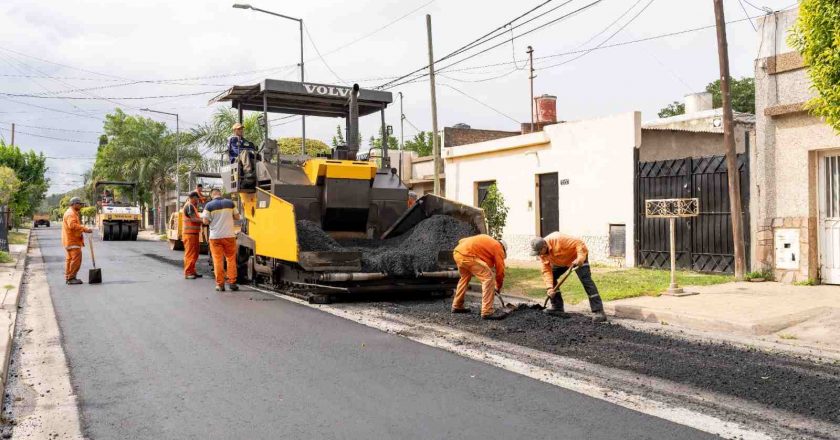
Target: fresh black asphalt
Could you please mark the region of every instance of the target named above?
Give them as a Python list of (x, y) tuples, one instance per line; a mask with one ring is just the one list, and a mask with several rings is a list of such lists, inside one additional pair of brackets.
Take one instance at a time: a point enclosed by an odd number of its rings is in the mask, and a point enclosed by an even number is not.
[[(253, 291), (217, 294), (207, 270), (206, 256), (201, 256), (200, 270), (206, 274), (203, 280), (185, 281), (180, 268), (166, 261), (182, 257), (158, 242), (95, 242), (97, 260), (105, 282), (100, 285), (66, 286), (63, 279), (63, 255), (58, 228), (34, 230), (47, 266), (48, 279), (86, 435), (94, 439), (309, 439), (679, 439), (712, 438), (707, 434), (392, 335), (304, 306)], [(86, 281), (91, 256), (85, 247), (81, 278)]]

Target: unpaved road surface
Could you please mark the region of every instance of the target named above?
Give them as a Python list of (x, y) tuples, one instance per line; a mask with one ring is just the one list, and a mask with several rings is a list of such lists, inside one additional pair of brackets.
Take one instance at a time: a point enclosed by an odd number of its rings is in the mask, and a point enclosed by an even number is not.
[(840, 365), (821, 363), (785, 355), (741, 348), (716, 342), (692, 341), (649, 332), (636, 331), (616, 324), (596, 324), (584, 315), (573, 315), (572, 319), (560, 319), (547, 316), (540, 311), (531, 309), (516, 311), (505, 320), (490, 323), (480, 320), (478, 314), (451, 315), (449, 300), (420, 300), (396, 304), (383, 303), (379, 306), (390, 313), (412, 317), (421, 321), (449, 326), (495, 339), (589, 362), (693, 386), (697, 388), (757, 403), (833, 424), (840, 423)]
[[(66, 286), (62, 280), (63, 258), (58, 229), (35, 230), (46, 263), (47, 277), (79, 406), (84, 434), (93, 439), (128, 438), (182, 439), (237, 438), (399, 438), (403, 439), (456, 438), (680, 439), (711, 438), (708, 434), (554, 386), (287, 301), (254, 291), (215, 294), (212, 280), (186, 281), (173, 263), (181, 255), (169, 251), (162, 242), (97, 242), (96, 254), (105, 282), (101, 285)], [(85, 280), (90, 256), (86, 248), (82, 276)], [(206, 272), (205, 255), (199, 269)]]

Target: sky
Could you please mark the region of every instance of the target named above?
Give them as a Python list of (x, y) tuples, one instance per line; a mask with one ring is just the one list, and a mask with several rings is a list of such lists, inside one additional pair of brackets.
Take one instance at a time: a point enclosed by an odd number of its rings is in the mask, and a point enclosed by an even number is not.
[[(719, 77), (715, 29), (692, 30), (715, 24), (712, 0), (527, 0), (516, 2), (489, 0), (379, 0), (282, 2), (274, 0), (252, 0), (255, 7), (303, 19), (305, 26), (304, 62), (306, 81), (373, 88), (428, 65), (426, 14), (431, 14), (435, 59), (439, 59), (540, 5), (535, 11), (499, 31), (499, 37), (438, 63), (437, 82), (438, 127), (462, 123), (482, 129), (519, 130), (519, 122), (530, 121), (527, 46), (534, 48), (534, 93), (557, 95), (558, 120), (575, 120), (641, 110), (643, 120), (654, 119), (659, 108), (700, 90)], [(255, 84), (265, 78), (299, 80), (299, 24), (252, 10), (232, 9), (233, 1), (203, 0), (147, 0), (136, 2), (104, 0), (4, 0), (0, 5), (0, 135), (9, 143), (11, 123), (16, 123), (15, 144), (47, 155), (52, 194), (81, 186), (81, 174), (92, 166), (104, 117), (115, 108), (163, 121), (174, 130), (174, 117), (140, 111), (144, 108), (179, 114), (181, 131), (207, 121), (216, 107), (207, 100), (233, 85)], [(724, 0), (726, 21), (727, 25), (731, 74), (735, 77), (752, 76), (758, 41), (751, 18), (765, 13), (759, 8), (778, 10), (796, 6), (795, 0)], [(399, 91), (403, 96), (405, 140), (420, 130), (432, 129), (430, 87), (427, 76), (389, 89), (395, 101), (386, 112), (386, 120), (400, 137)], [(339, 119), (307, 118), (307, 137), (330, 142)], [(301, 122), (295, 118), (275, 120), (271, 128), (271, 137), (300, 136)], [(361, 118), (361, 131), (366, 141), (378, 128), (378, 115)], [(636, 43), (618, 44), (683, 31), (688, 32)]]

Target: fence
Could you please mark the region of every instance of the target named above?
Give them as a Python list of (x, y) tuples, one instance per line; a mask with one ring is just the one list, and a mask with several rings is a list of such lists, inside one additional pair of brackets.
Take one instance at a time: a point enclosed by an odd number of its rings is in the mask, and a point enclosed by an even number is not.
[[(730, 273), (734, 271), (734, 254), (725, 156), (694, 158), (638, 163), (636, 174), (636, 264), (643, 267), (660, 268), (670, 267), (668, 219), (646, 218), (644, 214), (644, 200), (649, 199), (680, 198), (699, 198), (700, 205), (699, 216), (676, 220), (676, 247), (677, 267), (696, 271)], [(749, 164), (747, 155), (739, 154), (738, 161), (744, 230), (745, 252), (748, 261), (750, 255), (749, 200)]]

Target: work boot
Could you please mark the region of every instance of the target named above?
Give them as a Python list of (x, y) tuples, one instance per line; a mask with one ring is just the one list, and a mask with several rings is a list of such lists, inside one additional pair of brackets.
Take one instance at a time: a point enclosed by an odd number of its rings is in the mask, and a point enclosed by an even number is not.
[(546, 314), (563, 319), (572, 318), (569, 314), (565, 312), (562, 305), (556, 305), (553, 300), (550, 300), (547, 307), (542, 311)]
[(239, 288), (238, 284), (234, 283), (231, 283), (228, 285), (231, 291), (238, 291), (239, 289)]
[(83, 281), (80, 280), (76, 278), (74, 278), (66, 280), (66, 284), (69, 285), (76, 285), (83, 284)]
[(196, 278), (203, 278), (203, 275), (199, 274), (200, 273), (196, 273), (192, 275)]
[(508, 314), (507, 312), (500, 310), (495, 310), (492, 314), (488, 315), (482, 315), (481, 319), (486, 320), (501, 320), (506, 318)]
[(597, 323), (601, 323), (609, 321), (604, 311), (596, 311), (598, 312), (593, 312), (592, 321)]
[(219, 292), (223, 292), (225, 291), (225, 287), (224, 284), (218, 284), (220, 285), (216, 285), (215, 290)]
[(451, 309), (451, 313), (454, 314), (466, 314), (471, 313), (471, 309), (469, 308), (464, 307), (460, 308), (454, 308), (454, 307)]
[(196, 279), (198, 277), (195, 274), (185, 275), (185, 279), (192, 280)]

